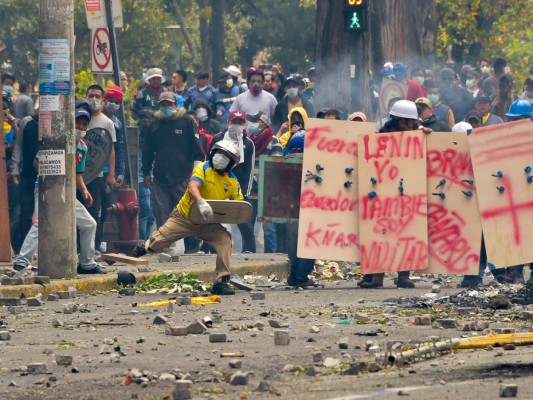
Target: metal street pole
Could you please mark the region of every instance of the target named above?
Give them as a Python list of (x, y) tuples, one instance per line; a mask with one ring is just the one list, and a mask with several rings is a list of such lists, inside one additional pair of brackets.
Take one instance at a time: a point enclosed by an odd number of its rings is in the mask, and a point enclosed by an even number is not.
[[(117, 44), (114, 24), (112, 12), (112, 7), (111, 0), (105, 0), (105, 8), (107, 20), (107, 24), (110, 36), (110, 43), (113, 67), (113, 79), (116, 85), (120, 87), (120, 69)], [(138, 178), (132, 176), (131, 166), (129, 154), (128, 139), (126, 133), (126, 122), (124, 104), (122, 104), (118, 113), (118, 117), (122, 125), (123, 134), (126, 169), (131, 185)]]
[(46, 275), (52, 278), (64, 278), (74, 276), (76, 269), (75, 173), (75, 148), (76, 142), (74, 130), (74, 55), (74, 0), (40, 0), (39, 38), (39, 92), (40, 96), (39, 129), (40, 148), (39, 153), (39, 175), (38, 218), (39, 222), (38, 269), (39, 275)]

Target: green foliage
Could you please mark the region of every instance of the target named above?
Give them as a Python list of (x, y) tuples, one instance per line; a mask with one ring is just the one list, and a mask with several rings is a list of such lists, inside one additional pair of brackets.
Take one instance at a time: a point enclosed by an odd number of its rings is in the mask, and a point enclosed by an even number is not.
[(159, 275), (148, 278), (147, 280), (142, 282), (137, 286), (137, 290), (140, 291), (155, 293), (177, 293), (190, 292), (194, 290), (198, 290), (205, 291), (207, 287), (204, 282), (198, 279), (198, 275), (187, 273), (183, 273), (175, 274), (171, 272), (166, 272)]
[(76, 74), (75, 75), (75, 84), (76, 82), (75, 90), (75, 94), (76, 98), (86, 98), (86, 92), (88, 87), (97, 83), (95, 77), (90, 69), (86, 69), (88, 70), (83, 70)]

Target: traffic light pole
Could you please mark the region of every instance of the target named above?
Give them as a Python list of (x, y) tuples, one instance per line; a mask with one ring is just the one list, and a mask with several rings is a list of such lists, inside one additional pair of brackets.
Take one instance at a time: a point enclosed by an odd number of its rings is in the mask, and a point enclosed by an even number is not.
[(73, 72), (74, 60), (73, 52), (74, 46), (74, 0), (40, 0), (39, 38), (39, 88), (40, 100), (39, 123), (39, 172), (38, 219), (39, 223), (38, 266), (38, 273), (53, 278), (67, 278), (75, 275), (76, 259), (75, 183), (75, 150), (76, 142), (74, 130), (74, 76)]
[(352, 111), (362, 111), (362, 106), (361, 99), (362, 101), (361, 88), (361, 75), (363, 72), (361, 67), (362, 65), (362, 32), (351, 32), (350, 37), (351, 42), (350, 45), (351, 61), (350, 65), (351, 91), (351, 97), (352, 101), (351, 108)]

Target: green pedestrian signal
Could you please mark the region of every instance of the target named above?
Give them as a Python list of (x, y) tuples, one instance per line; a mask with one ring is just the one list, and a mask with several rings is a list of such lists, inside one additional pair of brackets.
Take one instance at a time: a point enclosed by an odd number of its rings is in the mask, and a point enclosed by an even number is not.
[(367, 9), (363, 8), (357, 9), (351, 9), (346, 9), (344, 12), (344, 26), (346, 30), (351, 31), (367, 31)]

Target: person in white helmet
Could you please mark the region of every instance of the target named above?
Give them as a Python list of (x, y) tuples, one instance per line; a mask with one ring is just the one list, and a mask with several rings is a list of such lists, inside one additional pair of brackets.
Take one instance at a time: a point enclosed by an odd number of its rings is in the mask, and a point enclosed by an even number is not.
[[(232, 247), (231, 234), (219, 223), (210, 223), (213, 219), (213, 211), (207, 200), (243, 200), (243, 196), (239, 182), (231, 170), (240, 160), (240, 154), (239, 147), (230, 140), (222, 140), (214, 145), (209, 155), (208, 160), (196, 166), (189, 181), (188, 188), (176, 207), (163, 226), (153, 232), (149, 239), (143, 245), (134, 247), (133, 256), (140, 257), (150, 252), (158, 252), (162, 251), (178, 240), (189, 236), (193, 236), (203, 240), (216, 250), (217, 255), (216, 259), (215, 282), (211, 290), (212, 294), (225, 295), (234, 295), (234, 290), (229, 286), (230, 272), (230, 259)], [(190, 209), (193, 203), (198, 203), (200, 212), (206, 224), (193, 224), (189, 219)]]
[[(390, 120), (386, 122), (379, 132), (397, 132), (417, 130), (421, 128), (426, 134), (432, 131), (429, 127), (420, 127), (420, 121), (416, 104), (412, 101), (406, 100), (398, 100), (392, 107), (390, 111)], [(358, 284), (362, 288), (375, 288), (383, 286), (384, 273), (377, 273), (375, 274), (366, 274)], [(414, 282), (410, 278), (410, 271), (398, 271), (398, 279), (396, 283), (398, 288), (415, 288)]]

